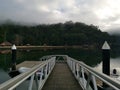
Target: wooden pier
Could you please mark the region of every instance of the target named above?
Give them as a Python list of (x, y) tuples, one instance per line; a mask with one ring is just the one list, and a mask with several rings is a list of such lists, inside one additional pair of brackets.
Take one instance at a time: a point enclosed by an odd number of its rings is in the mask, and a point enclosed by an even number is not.
[(25, 67), (30, 68), (34, 67), (34, 66), (39, 64), (44, 61), (25, 61), (21, 63), (16, 65), (16, 67), (17, 69), (21, 67)]
[[(66, 62), (57, 62), (52, 72), (44, 86), (42, 90), (82, 90), (82, 89), (75, 78), (74, 77), (68, 66)], [(36, 65), (40, 64), (41, 62), (45, 62), (43, 61), (25, 61), (21, 63), (16, 66), (17, 68), (17, 69), (21, 67), (25, 67), (30, 68), (34, 67)]]
[[(26, 61), (22, 63), (17, 65), (17, 68), (22, 67), (32, 68), (27, 71), (27, 73), (25, 70), (25, 74), (23, 71), (23, 73), (0, 85), (0, 90), (7, 90), (11, 89), (12, 90), (24, 83), (25, 81), (29, 82), (27, 86), (30, 89), (28, 90), (33, 90), (34, 84), (36, 84), (36, 86), (37, 90), (120, 90), (120, 84), (119, 82), (114, 80), (110, 77), (104, 74), (98, 72), (91, 67), (82, 62), (72, 58), (66, 55), (52, 55), (52, 58), (51, 55), (44, 58), (46, 58), (45, 60), (47, 61)], [(59, 56), (66, 57), (65, 61), (59, 62), (57, 62), (56, 57), (58, 57)], [(103, 86), (100, 86), (100, 83), (103, 82)], [(15, 71), (14, 69), (12, 73), (15, 73), (16, 69)], [(107, 86), (107, 87), (105, 86), (104, 88), (104, 82)], [(28, 78), (30, 77), (31, 77), (29, 81)], [(87, 74), (84, 73), (89, 73)], [(86, 76), (86, 75), (87, 75), (87, 79)], [(67, 58), (67, 62), (66, 60)], [(100, 80), (101, 82), (99, 82)]]
[(82, 89), (75, 78), (74, 77), (67, 64), (68, 63), (62, 62), (64, 63), (56, 63), (56, 64), (52, 72), (44, 86), (42, 90), (82, 90)]

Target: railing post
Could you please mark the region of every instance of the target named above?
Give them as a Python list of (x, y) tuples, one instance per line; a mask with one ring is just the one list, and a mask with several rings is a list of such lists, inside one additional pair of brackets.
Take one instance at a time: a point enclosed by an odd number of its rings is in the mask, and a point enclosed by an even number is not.
[(45, 79), (47, 77), (48, 65), (47, 63), (45, 70)]
[(75, 62), (73, 62), (73, 72), (75, 76)]
[(79, 79), (79, 66), (77, 62), (76, 67), (77, 75), (77, 79)]
[(95, 76), (91, 75), (93, 76), (91, 76), (94, 87), (94, 90), (98, 90), (96, 81)]
[(28, 90), (32, 90), (34, 78), (34, 74), (30, 77), (30, 81), (29, 85)]
[(40, 76), (39, 82), (38, 86), (39, 84), (38, 89), (39, 90), (39, 89), (41, 86), (41, 85), (43, 74), (43, 67), (40, 71), (39, 77)]
[(72, 71), (72, 61), (70, 61), (70, 67)]
[(86, 89), (87, 90), (89, 90), (90, 83), (91, 77), (92, 76), (90, 72), (87, 80)]
[(51, 69), (51, 62), (49, 62), (49, 73)]
[(38, 86), (39, 82), (39, 75), (38, 77), (39, 73), (37, 76), (37, 72), (36, 71), (34, 78), (35, 76), (35, 81), (37, 89), (39, 85)]
[(84, 70), (82, 66), (81, 68), (82, 76), (82, 80), (84, 88), (86, 88), (85, 78), (84, 74)]

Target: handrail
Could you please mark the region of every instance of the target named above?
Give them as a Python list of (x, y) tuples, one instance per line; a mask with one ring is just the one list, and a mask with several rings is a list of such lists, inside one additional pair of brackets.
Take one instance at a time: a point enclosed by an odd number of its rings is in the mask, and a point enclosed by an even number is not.
[[(91, 67), (80, 61), (74, 59), (70, 57), (67, 57), (67, 62), (74, 75), (78, 81), (81, 85), (84, 90), (88, 90), (87, 89), (91, 87), (89, 86), (88, 88), (88, 83), (90, 86), (90, 80), (93, 82), (94, 90), (98, 90), (96, 79), (97, 77), (99, 79), (110, 87), (111, 87), (116, 90), (120, 90), (120, 82), (116, 81), (110, 77), (102, 73), (100, 73), (97, 71), (96, 71)], [(88, 76), (87, 81), (85, 78), (84, 72), (85, 73), (86, 71)]]
[[(30, 77), (31, 77), (30, 80), (31, 78), (30, 82), (30, 86), (28, 87), (32, 87), (28, 89), (31, 90), (32, 90), (33, 80), (35, 76), (37, 80), (38, 90), (40, 90), (48, 77), (52, 70), (55, 64), (55, 57), (52, 57), (52, 58), (48, 60), (43, 62), (38, 65), (35, 66), (26, 72), (19, 75), (11, 79), (0, 85), (0, 90), (12, 90), (22, 83), (22, 82), (26, 80)], [(40, 71), (39, 74), (36, 73), (39, 71)], [(38, 80), (38, 76), (40, 77)], [(44, 75), (44, 80), (43, 78)]]
[[(120, 90), (120, 85), (118, 81), (116, 81), (110, 77), (102, 73), (100, 73), (97, 71), (96, 71), (91, 67), (80, 61), (74, 59), (66, 55), (48, 55), (50, 56), (46, 56), (41, 59), (46, 59), (43, 62), (30, 69), (30, 70), (15, 77), (11, 79), (0, 85), (0, 90), (12, 90), (22, 83), (22, 82), (26, 80), (30, 77), (31, 77), (29, 81), (29, 86), (28, 90), (32, 90), (33, 80), (36, 79), (37, 90), (41, 90), (45, 82), (49, 76), (53, 68), (54, 68), (56, 56), (65, 57), (67, 57), (64, 59), (68, 62), (67, 63), (75, 77), (76, 78), (83, 89), (84, 90), (97, 90), (99, 89), (97, 83), (96, 79), (100, 79), (98, 80), (102, 81), (103, 85), (106, 84), (108, 89), (108, 86), (116, 90)], [(104, 89), (106, 88), (105, 86)], [(39, 76), (39, 80), (38, 78)]]
[(115, 89), (119, 89), (118, 88), (120, 89), (120, 85), (118, 81), (116, 81), (108, 76), (102, 73), (102, 74), (94, 70), (90, 67), (86, 65), (82, 62), (81, 61), (81, 65), (87, 69), (91, 74), (95, 74), (93, 75), (100, 79), (105, 83), (109, 85)]

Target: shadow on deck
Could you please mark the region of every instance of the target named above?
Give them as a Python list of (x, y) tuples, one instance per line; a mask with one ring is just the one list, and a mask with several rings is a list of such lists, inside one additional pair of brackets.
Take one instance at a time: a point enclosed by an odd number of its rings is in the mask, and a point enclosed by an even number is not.
[(64, 63), (56, 63), (56, 64), (51, 74), (45, 84), (42, 90), (82, 90), (82, 89), (77, 81), (74, 77), (67, 64), (68, 63), (62, 62)]

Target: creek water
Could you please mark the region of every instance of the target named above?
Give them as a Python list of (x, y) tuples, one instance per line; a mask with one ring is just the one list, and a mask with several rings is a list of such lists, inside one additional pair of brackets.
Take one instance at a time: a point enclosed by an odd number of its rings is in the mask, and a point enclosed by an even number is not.
[[(78, 60), (82, 61), (88, 65), (95, 68), (100, 71), (102, 70), (102, 53), (101, 53), (102, 51), (101, 50), (85, 49), (50, 49), (48, 50), (17, 50), (17, 62), (16, 60), (17, 64), (18, 64), (26, 60), (30, 61), (28, 60), (34, 61), (34, 60), (38, 61), (40, 58), (41, 57), (47, 55), (53, 55), (60, 54), (69, 55), (69, 56)], [(5, 53), (5, 50), (3, 50), (4, 52), (1, 51), (0, 58), (0, 84), (4, 82), (9, 79), (10, 79), (9, 74), (8, 76), (9, 69), (11, 65), (11, 51), (7, 50)], [(119, 55), (120, 57), (119, 53), (120, 55), (119, 51), (111, 51), (112, 55), (111, 53), (111, 68), (120, 68), (120, 58)]]

